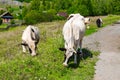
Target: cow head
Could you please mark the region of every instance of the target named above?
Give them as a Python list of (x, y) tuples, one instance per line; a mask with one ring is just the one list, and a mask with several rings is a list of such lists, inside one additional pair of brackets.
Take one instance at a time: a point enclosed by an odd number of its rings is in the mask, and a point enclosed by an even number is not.
[(59, 48), (59, 50), (64, 51), (65, 51), (65, 60), (63, 64), (65, 66), (69, 65), (67, 63), (69, 59), (73, 54), (74, 53), (76, 53), (76, 51), (72, 48), (67, 49), (63, 48)]
[(90, 28), (89, 23), (90, 25), (90, 18), (84, 18), (84, 22), (86, 26), (87, 30), (88, 29)]
[(85, 24), (89, 24), (90, 22), (90, 18), (85, 18), (84, 20)]

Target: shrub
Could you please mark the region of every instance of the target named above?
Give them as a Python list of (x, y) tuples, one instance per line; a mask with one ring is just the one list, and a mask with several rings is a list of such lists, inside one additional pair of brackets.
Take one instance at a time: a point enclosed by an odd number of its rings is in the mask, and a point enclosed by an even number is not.
[(54, 13), (49, 11), (50, 12), (45, 11), (47, 12), (40, 12), (33, 10), (28, 13), (27, 14), (24, 18), (26, 24), (35, 24), (40, 22), (44, 22), (51, 21), (54, 19)]
[(34, 24), (40, 21), (40, 17), (39, 19), (40, 15), (37, 11), (33, 10), (29, 12), (29, 14), (28, 12), (24, 18), (26, 24)]
[(65, 20), (66, 18), (62, 16), (59, 16), (55, 15), (54, 18), (54, 20)]
[(15, 24), (15, 21), (12, 19), (10, 23), (13, 24)]

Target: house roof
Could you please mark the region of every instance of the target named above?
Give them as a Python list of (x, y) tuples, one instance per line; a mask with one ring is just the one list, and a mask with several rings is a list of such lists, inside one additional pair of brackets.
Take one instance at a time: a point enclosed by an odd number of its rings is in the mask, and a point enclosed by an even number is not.
[(1, 18), (12, 19), (13, 19), (13, 16), (8, 12), (6, 12), (1, 15), (0, 16)]
[(57, 15), (60, 16), (67, 17), (69, 15), (65, 12), (58, 12)]

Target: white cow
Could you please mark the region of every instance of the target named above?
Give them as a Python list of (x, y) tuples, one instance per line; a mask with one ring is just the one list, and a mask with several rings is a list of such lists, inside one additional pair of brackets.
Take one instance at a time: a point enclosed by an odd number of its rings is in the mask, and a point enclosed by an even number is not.
[(29, 25), (24, 31), (22, 35), (22, 44), (23, 52), (26, 52), (26, 49), (29, 49), (29, 51), (33, 57), (34, 56), (36, 55), (36, 51), (37, 45), (39, 41), (40, 37), (39, 36), (39, 32), (38, 28), (33, 26)]
[(83, 39), (86, 27), (85, 26), (87, 25), (84, 25), (90, 21), (90, 19), (89, 18), (85, 18), (79, 14), (71, 14), (68, 18), (67, 22), (64, 24), (63, 30), (63, 34), (65, 42), (64, 46), (66, 47), (64, 48), (60, 48), (60, 50), (65, 51), (65, 58), (66, 58), (64, 63), (62, 64), (65, 66), (69, 65), (67, 64), (68, 60), (73, 54), (74, 52), (74, 63), (77, 63), (77, 53), (82, 53), (82, 39)]

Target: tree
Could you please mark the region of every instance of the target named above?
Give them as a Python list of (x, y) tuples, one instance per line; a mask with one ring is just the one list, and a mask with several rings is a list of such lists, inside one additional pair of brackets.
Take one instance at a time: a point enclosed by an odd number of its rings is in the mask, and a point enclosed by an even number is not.
[(120, 0), (113, 0), (113, 13), (116, 14), (120, 14)]
[(35, 11), (36, 10), (31, 10), (29, 13), (28, 12), (24, 18), (26, 24), (34, 24), (40, 21), (40, 19), (39, 14), (40, 16), (39, 12)]
[[(31, 5), (27, 7), (22, 9), (23, 11), (22, 16), (25, 17), (26, 20), (29, 19), (33, 18), (32, 13), (30, 13), (34, 11), (33, 15), (34, 14), (39, 16), (35, 17), (34, 17), (35, 23), (36, 21), (38, 22), (47, 21), (51, 21), (55, 19), (60, 19), (62, 18), (58, 18), (56, 15), (58, 12), (63, 11), (67, 12), (69, 14), (75, 13), (79, 13), (84, 16), (92, 16), (103, 15), (112, 14), (110, 13), (115, 14), (119, 14), (120, 12), (120, 1), (118, 0), (31, 0), (30, 4)], [(40, 20), (37, 19), (40, 18)], [(22, 0), (25, 1), (27, 0)], [(34, 24), (34, 21), (32, 21), (33, 22)]]
[(33, 0), (30, 5), (30, 10), (35, 10), (39, 11), (39, 7), (41, 3), (41, 1), (39, 0)]

